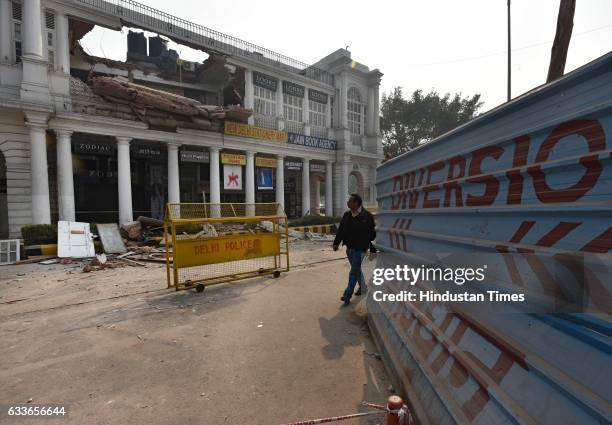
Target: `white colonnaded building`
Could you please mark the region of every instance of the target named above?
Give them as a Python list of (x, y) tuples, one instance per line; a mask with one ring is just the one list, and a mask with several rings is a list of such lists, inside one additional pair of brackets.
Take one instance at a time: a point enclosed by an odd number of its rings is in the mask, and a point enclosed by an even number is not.
[[(379, 122), (379, 85), (383, 74), (353, 60), (349, 51), (340, 48), (311, 66), (278, 53), (129, 0), (0, 0), (0, 238), (19, 237), (22, 225), (55, 222), (59, 220), (126, 223), (140, 215), (163, 218), (165, 202), (281, 202), (290, 218), (309, 214), (342, 215), (348, 193), (359, 192), (367, 205), (375, 205), (375, 170), (383, 158)], [(125, 31), (126, 51), (125, 62), (88, 55), (79, 41), (96, 26), (115, 31)], [(206, 59), (198, 63), (182, 60), (176, 50), (168, 48), (169, 41), (205, 52)]]

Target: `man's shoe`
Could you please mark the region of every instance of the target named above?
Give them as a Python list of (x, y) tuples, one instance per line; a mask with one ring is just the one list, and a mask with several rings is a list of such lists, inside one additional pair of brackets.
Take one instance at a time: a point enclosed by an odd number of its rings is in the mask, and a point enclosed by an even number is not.
[(356, 296), (360, 296), (362, 295), (362, 291), (360, 287), (355, 293), (354, 295)]
[(346, 305), (350, 304), (350, 296), (348, 299), (347, 297), (343, 295), (340, 300), (344, 302), (344, 305)]

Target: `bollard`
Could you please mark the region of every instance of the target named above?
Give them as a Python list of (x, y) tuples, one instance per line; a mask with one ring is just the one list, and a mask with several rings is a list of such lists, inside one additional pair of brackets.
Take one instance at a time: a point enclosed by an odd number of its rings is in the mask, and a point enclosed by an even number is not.
[(413, 419), (411, 414), (408, 408), (400, 397), (396, 395), (393, 395), (388, 398), (387, 405), (387, 412), (385, 416), (386, 421), (385, 424), (388, 425), (414, 425)]

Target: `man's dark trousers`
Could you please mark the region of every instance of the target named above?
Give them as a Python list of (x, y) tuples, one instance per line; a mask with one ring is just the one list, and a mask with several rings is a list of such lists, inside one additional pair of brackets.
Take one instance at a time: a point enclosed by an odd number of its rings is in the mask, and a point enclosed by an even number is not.
[(351, 298), (353, 294), (356, 283), (359, 282), (362, 292), (365, 292), (364, 280), (361, 268), (362, 261), (367, 251), (362, 251), (357, 249), (351, 248), (347, 248), (347, 256), (351, 267), (349, 272), (348, 285), (344, 292), (344, 296), (347, 300)]

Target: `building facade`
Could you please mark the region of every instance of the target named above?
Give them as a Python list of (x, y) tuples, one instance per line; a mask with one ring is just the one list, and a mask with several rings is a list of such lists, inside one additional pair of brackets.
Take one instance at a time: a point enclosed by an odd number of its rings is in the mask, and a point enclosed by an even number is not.
[[(134, 2), (87, 0), (0, 0), (0, 237), (19, 237), (21, 225), (67, 220), (125, 223), (140, 215), (162, 218), (165, 202), (280, 202), (291, 217), (309, 214), (340, 215), (345, 208), (346, 194), (358, 191), (367, 204), (375, 204), (374, 173), (383, 156), (378, 115), (380, 72), (353, 61), (349, 52), (340, 48), (312, 66)], [(147, 93), (134, 94), (145, 106), (102, 92), (92, 83), (97, 75), (167, 93), (167, 97), (200, 105), (241, 108), (254, 111), (248, 118), (234, 120), (229, 112), (211, 112), (213, 118), (181, 120), (188, 112), (146, 107)], [(126, 62), (88, 56), (78, 41), (96, 25), (117, 31), (127, 27), (135, 29), (127, 34)], [(167, 48), (167, 39), (204, 51), (209, 56), (203, 63), (183, 62), (175, 51)], [(139, 30), (157, 33), (147, 39)]]

